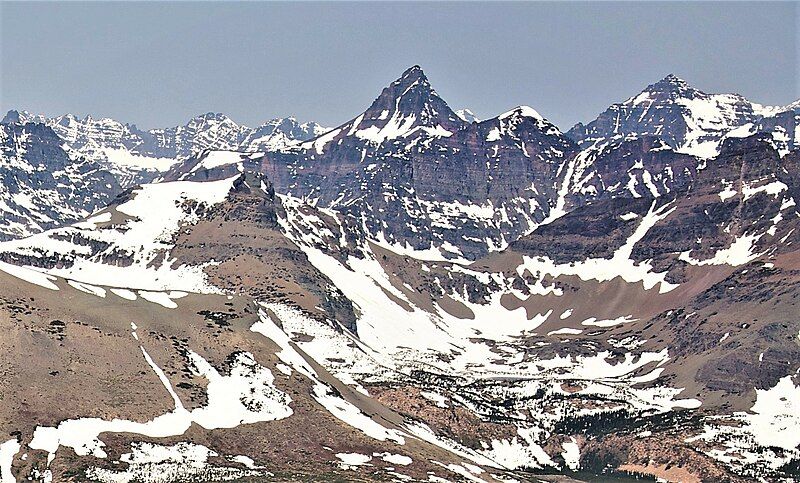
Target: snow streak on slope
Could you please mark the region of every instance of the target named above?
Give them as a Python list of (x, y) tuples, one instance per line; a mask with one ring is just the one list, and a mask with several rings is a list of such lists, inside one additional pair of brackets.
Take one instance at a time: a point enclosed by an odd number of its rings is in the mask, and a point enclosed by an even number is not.
[[(263, 310), (259, 315), (262, 320), (251, 327), (252, 331), (260, 333), (273, 340), (282, 349), (277, 355), (282, 361), (308, 378), (314, 385), (312, 391), (313, 398), (336, 418), (361, 431), (370, 437), (380, 441), (392, 441), (399, 444), (405, 444), (404, 434), (396, 429), (388, 428), (376, 422), (322, 381), (306, 360), (290, 345), (288, 337)], [(266, 308), (280, 315), (281, 323), (289, 325), (295, 323), (292, 319), (300, 318), (302, 323), (306, 323), (304, 316), (295, 309), (277, 304), (265, 304)]]
[(55, 277), (45, 274), (35, 270), (10, 264), (4, 262), (0, 262), (0, 270), (12, 276), (30, 283), (52, 290), (60, 290), (53, 282)]
[(48, 273), (91, 284), (150, 290), (181, 290), (191, 292), (218, 292), (207, 283), (201, 266), (177, 265), (170, 255), (177, 233), (195, 223), (203, 212), (226, 198), (235, 181), (235, 177), (211, 182), (191, 182), (183, 181), (145, 185), (134, 190), (129, 197), (117, 205), (108, 208), (87, 222), (53, 230), (22, 240), (14, 240), (0, 244), (0, 249), (9, 257), (19, 259), (21, 263), (38, 258), (56, 259), (62, 262), (45, 268)]
[(100, 433), (130, 433), (154, 437), (165, 437), (182, 435), (194, 422), (207, 429), (228, 428), (260, 421), (270, 421), (289, 417), (293, 412), (289, 405), (292, 399), (273, 385), (274, 379), (270, 370), (258, 364), (250, 353), (238, 352), (231, 362), (230, 375), (222, 375), (202, 357), (190, 350), (188, 355), (191, 369), (198, 375), (207, 379), (208, 385), (206, 389), (208, 401), (206, 405), (190, 411), (184, 407), (163, 370), (154, 362), (145, 349), (140, 347), (144, 358), (159, 378), (173, 399), (175, 406), (174, 410), (145, 423), (116, 419), (108, 421), (97, 418), (85, 418), (63, 421), (55, 427), (38, 426), (28, 447), (49, 452), (51, 461), (60, 446), (72, 448), (77, 455), (92, 455), (99, 458), (105, 458), (104, 443), (99, 439)]
[(652, 266), (645, 262), (637, 263), (630, 258), (634, 247), (656, 223), (666, 218), (674, 209), (667, 205), (657, 208), (654, 200), (649, 211), (642, 219), (634, 233), (628, 239), (625, 244), (618, 248), (611, 259), (598, 258), (594, 259), (590, 258), (580, 262), (571, 264), (557, 264), (545, 257), (535, 259), (525, 256), (523, 264), (519, 266), (518, 271), (521, 275), (526, 270), (533, 274), (558, 276), (563, 275), (575, 275), (584, 280), (610, 281), (618, 276), (629, 283), (641, 282), (645, 289), (649, 290), (659, 284), (659, 293), (666, 293), (677, 287), (665, 280), (666, 273), (657, 273), (652, 271)]

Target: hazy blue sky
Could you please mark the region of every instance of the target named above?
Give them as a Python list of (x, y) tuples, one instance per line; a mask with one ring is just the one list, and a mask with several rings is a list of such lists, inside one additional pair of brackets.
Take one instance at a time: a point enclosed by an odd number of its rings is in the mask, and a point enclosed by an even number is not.
[(173, 126), (208, 110), (223, 112), (242, 124), (256, 125), (272, 117), (291, 115), (333, 126), (356, 115), (408, 66), (420, 63), (437, 91), (453, 108), (470, 107), (481, 117), (490, 117), (521, 103), (531, 105), (566, 130), (576, 121), (592, 119), (612, 102), (623, 100), (671, 72), (708, 92), (737, 92), (764, 104), (786, 104), (798, 98), (798, 4), (792, 3), (332, 3), (0, 3), (0, 109), (18, 108), (53, 115), (69, 112), (111, 117), (147, 128)]

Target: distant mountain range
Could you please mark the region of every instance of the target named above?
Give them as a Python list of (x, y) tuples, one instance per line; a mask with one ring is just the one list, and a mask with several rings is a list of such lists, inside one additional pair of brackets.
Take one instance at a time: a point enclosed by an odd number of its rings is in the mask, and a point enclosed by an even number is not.
[(732, 94), (705, 94), (672, 75), (564, 133), (530, 106), (519, 106), (482, 121), (467, 110), (453, 111), (434, 89), (420, 67), (413, 66), (382, 90), (369, 107), (333, 129), (281, 119), (250, 130), (217, 113), (200, 116), (181, 127), (146, 132), (109, 120), (37, 117), (11, 111), (0, 126), (0, 234), (0, 331), (0, 467), (3, 483), (28, 478), (38, 481), (595, 481), (601, 478), (641, 476), (669, 481), (793, 481), (800, 477), (800, 246), (798, 106), (764, 107)]
[(299, 123), (295, 118), (280, 118), (271, 120), (255, 128), (239, 125), (223, 114), (210, 112), (193, 118), (183, 125), (164, 129), (139, 130), (136, 126), (107, 118), (94, 119), (90, 116), (79, 118), (70, 114), (51, 118), (12, 110), (7, 113), (1, 124), (15, 124), (40, 123), (50, 127), (66, 144), (73, 154), (102, 164), (115, 172), (123, 186), (151, 180), (154, 172), (163, 172), (178, 161), (183, 160), (209, 149), (238, 150), (250, 152), (269, 151), (287, 146), (297, 141), (308, 140), (327, 130), (315, 123)]
[[(423, 206), (407, 191), (419, 189), (438, 194), (442, 191), (441, 178), (453, 169), (468, 175), (440, 197), (471, 206), (474, 213), (504, 213), (501, 220), (488, 223), (501, 229), (487, 240), (478, 233), (488, 221), (465, 219), (476, 245), (466, 250), (480, 254), (494, 247), (499, 247), (548, 218), (558, 203), (558, 189), (583, 190), (583, 194), (564, 193), (564, 198), (594, 197), (588, 170), (584, 160), (603, 154), (606, 158), (632, 138), (657, 138), (667, 149), (705, 159), (715, 156), (723, 139), (769, 131), (782, 154), (797, 147), (800, 109), (797, 102), (784, 107), (766, 107), (734, 94), (705, 94), (672, 74), (621, 103), (613, 104), (592, 122), (576, 125), (564, 134), (530, 108), (522, 107), (482, 122), (467, 108), (454, 113), (430, 86), (421, 70), (415, 66), (384, 91), (368, 110), (345, 125), (329, 130), (315, 123), (300, 123), (293, 118), (273, 119), (254, 129), (239, 125), (221, 113), (209, 113), (195, 117), (180, 127), (145, 130), (107, 118), (64, 116), (48, 118), (23, 111), (8, 111), (2, 125), (37, 123), (49, 126), (62, 141), (68, 156), (94, 162), (113, 175), (122, 189), (158, 178), (175, 165), (209, 150), (276, 153), (277, 165), (292, 163), (303, 175), (269, 172), (279, 189), (304, 198), (313, 197), (322, 203), (361, 204), (403, 204), (402, 210), (386, 207), (387, 213), (407, 212), (405, 221), (386, 230), (372, 225), (370, 232), (391, 242), (423, 250), (442, 243), (437, 227), (413, 226), (417, 231), (394, 233), (413, 223), (414, 214), (434, 210), (447, 217), (445, 206)], [(51, 223), (23, 222), (12, 231), (0, 227), (0, 236), (20, 236), (86, 214), (71, 207)], [(389, 161), (403, 157), (416, 160), (414, 180), (403, 179)], [(369, 199), (362, 192), (376, 193), (389, 177), (393, 199)], [(567, 184), (557, 179), (571, 167), (565, 160), (583, 150)], [(554, 149), (549, 153), (534, 156), (538, 165), (527, 164), (531, 150)], [(436, 170), (426, 176), (433, 186), (424, 187), (420, 170)], [(16, 209), (5, 212), (20, 221), (26, 217)], [(113, 187), (98, 190), (112, 196), (119, 192)], [(88, 202), (84, 208), (90, 212), (100, 206)], [(498, 158), (509, 164), (508, 169), (499, 169)], [(324, 166), (336, 166), (335, 174)]]
[[(209, 113), (195, 117), (184, 125), (171, 128), (143, 131), (131, 124), (126, 124), (107, 118), (95, 119), (89, 116), (80, 118), (70, 115), (48, 118), (23, 111), (9, 111), (0, 123), (0, 135), (5, 145), (1, 155), (4, 168), (0, 175), (8, 180), (24, 172), (14, 183), (4, 183), (5, 190), (0, 193), (0, 200), (5, 202), (0, 208), (7, 223), (0, 226), (0, 239), (23, 236), (81, 218), (106, 204), (123, 189), (155, 180), (177, 163), (210, 149), (239, 150), (249, 152), (267, 152), (315, 137), (326, 130), (315, 123), (300, 123), (293, 118), (273, 119), (256, 128), (241, 126), (222, 114)], [(75, 190), (74, 183), (60, 183), (56, 178), (63, 175), (64, 166), (76, 171), (79, 164), (82, 171), (92, 171), (100, 174), (80, 182), (80, 196), (62, 195)], [(46, 150), (46, 155), (38, 151), (40, 146)]]

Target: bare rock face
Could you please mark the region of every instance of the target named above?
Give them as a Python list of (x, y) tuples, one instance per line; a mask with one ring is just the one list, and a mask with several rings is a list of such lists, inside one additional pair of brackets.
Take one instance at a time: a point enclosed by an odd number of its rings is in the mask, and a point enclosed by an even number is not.
[(578, 207), (597, 200), (615, 198), (652, 198), (666, 195), (686, 188), (696, 174), (701, 161), (693, 156), (676, 152), (660, 138), (653, 136), (631, 136), (623, 138), (614, 138), (600, 142), (580, 152), (565, 164), (562, 185), (565, 208)]
[[(633, 233), (641, 216), (645, 215), (653, 202), (653, 198), (620, 198), (588, 204), (573, 211), (551, 223), (540, 227), (532, 233), (513, 242), (511, 246), (513, 250), (528, 254), (544, 255), (558, 263), (578, 262), (587, 258), (612, 258), (614, 253)], [(626, 214), (636, 215), (624, 220)]]
[(760, 134), (745, 138), (728, 139), (722, 146), (721, 153), (696, 175), (690, 189), (679, 192), (675, 202), (675, 210), (663, 224), (657, 225), (649, 232), (632, 254), (639, 259), (663, 260), (672, 254), (687, 252), (683, 258), (701, 261), (709, 259), (721, 250), (729, 249), (738, 240), (742, 245), (746, 244), (745, 253), (757, 254), (771, 248), (779, 253), (790, 248), (795, 236), (796, 208), (791, 200), (796, 196), (798, 186), (794, 167), (797, 161), (795, 155), (782, 159), (769, 141), (769, 134)]
[(753, 254), (774, 246), (778, 253), (787, 250), (794, 238), (795, 210), (792, 199), (797, 195), (796, 152), (781, 158), (767, 132), (744, 138), (732, 138), (725, 141), (718, 156), (705, 161), (667, 149), (652, 151), (653, 138), (638, 138), (620, 143), (612, 149), (601, 149), (574, 179), (582, 179), (581, 184), (571, 185), (566, 198), (573, 209), (564, 216), (513, 243), (515, 249), (543, 254), (560, 261), (575, 261), (588, 257), (609, 257), (632, 232), (649, 210), (665, 208), (670, 211), (665, 219), (651, 227), (631, 251), (636, 261), (651, 260), (659, 270), (671, 268), (676, 254), (684, 253), (699, 262), (732, 245), (740, 237), (751, 237)]

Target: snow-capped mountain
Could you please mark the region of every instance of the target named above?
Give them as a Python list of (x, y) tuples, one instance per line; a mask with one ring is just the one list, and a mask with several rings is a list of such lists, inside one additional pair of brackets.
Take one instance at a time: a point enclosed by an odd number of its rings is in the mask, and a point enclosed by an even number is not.
[(50, 127), (43, 124), (0, 124), (0, 207), (0, 239), (19, 238), (50, 228), (77, 221), (111, 201), (121, 190), (116, 178), (99, 163), (86, 159), (74, 157), (71, 152), (63, 148), (63, 142)]
[(322, 133), (326, 130), (315, 123), (300, 123), (294, 118), (273, 119), (256, 128), (239, 125), (222, 113), (208, 113), (194, 117), (184, 125), (163, 129), (140, 130), (135, 125), (122, 123), (113, 119), (105, 118), (96, 119), (90, 116), (79, 118), (71, 114), (50, 118), (25, 112), (11, 111), (3, 119), (3, 123), (42, 122), (51, 127), (56, 133), (76, 154), (102, 164), (114, 173), (123, 187), (128, 187), (138, 183), (151, 181), (178, 162), (209, 149), (233, 150), (263, 152), (283, 148), (295, 142), (305, 140)]
[(394, 145), (406, 147), (421, 139), (439, 136), (448, 136), (464, 126), (465, 121), (458, 117), (432, 88), (427, 78), (419, 66), (413, 66), (403, 73), (401, 77), (385, 88), (370, 106), (362, 113), (350, 121), (308, 142), (301, 144), (301, 149), (314, 156), (354, 147), (374, 150), (382, 146)]
[(0, 194), (6, 203), (2, 208), (4, 215), (0, 228), (0, 239), (23, 237), (49, 228), (76, 221), (105, 205), (124, 189), (154, 180), (182, 161), (208, 150), (223, 149), (262, 153), (280, 149), (317, 135), (326, 130), (315, 123), (300, 123), (293, 118), (275, 119), (253, 129), (237, 124), (223, 114), (208, 113), (194, 118), (184, 125), (172, 128), (143, 131), (130, 124), (124, 124), (109, 118), (76, 117), (71, 114), (52, 118), (10, 110), (0, 123), (3, 133), (4, 182)]
[(349, 214), (352, 223), (364, 226), (368, 237), (391, 246), (426, 254), (436, 258), (474, 258), (503, 247), (519, 234), (529, 231), (548, 216), (555, 191), (557, 166), (578, 148), (554, 126), (530, 107), (519, 107), (497, 117), (479, 122), (468, 122), (458, 116), (434, 90), (422, 70), (415, 65), (385, 89), (368, 109), (348, 122), (320, 136), (286, 150), (267, 153), (261, 167), (280, 192), (314, 202), (319, 207), (337, 208)]
[(800, 99), (791, 104), (779, 109), (773, 115), (763, 117), (749, 132), (753, 133), (758, 132), (767, 132), (772, 133), (773, 141), (783, 154), (785, 154), (795, 149), (800, 148)]
[(585, 125), (579, 123), (567, 132), (568, 136), (582, 146), (586, 147), (603, 140), (631, 135), (641, 135), (657, 136), (677, 151), (705, 158), (713, 157), (718, 151), (721, 141), (729, 135), (742, 136), (757, 132), (762, 119), (769, 118), (788, 109), (756, 104), (737, 94), (708, 94), (693, 87), (675, 75), (670, 74), (663, 79), (649, 86), (638, 94), (620, 103), (613, 104), (595, 120)]

